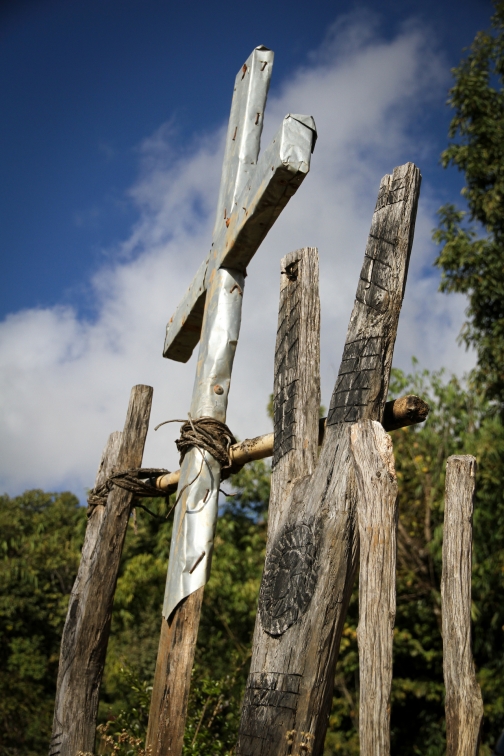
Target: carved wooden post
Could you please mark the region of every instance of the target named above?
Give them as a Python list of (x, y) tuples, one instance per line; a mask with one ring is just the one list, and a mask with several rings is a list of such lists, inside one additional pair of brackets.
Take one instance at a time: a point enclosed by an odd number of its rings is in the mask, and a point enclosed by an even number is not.
[(320, 391), (320, 328), (319, 263), (317, 248), (304, 248), (286, 255), (281, 261), (279, 313), (274, 366), (274, 441), (268, 526), (270, 532), (274, 532), (283, 504), (294, 481), (313, 472), (318, 454)]
[(443, 563), (441, 588), (443, 640), (443, 665), (446, 693), (447, 756), (474, 756), (478, 753), (480, 732), (483, 715), (483, 703), (480, 688), (476, 680), (474, 664), (471, 649), (471, 595), (473, 498), (475, 487), (476, 459), (471, 456), (452, 456), (447, 460), (443, 541)]
[(397, 491), (392, 441), (379, 422), (361, 421), (351, 428), (351, 444), (356, 467), (357, 493), (357, 507), (360, 553), (358, 644), (359, 650), (360, 696), (359, 728), (361, 756), (390, 756), (390, 701), (392, 677), (392, 645), (396, 606), (396, 559)]
[[(320, 311), (318, 287), (318, 254), (316, 249), (307, 248), (287, 255), (282, 261), (279, 315), (274, 368), (274, 446), (268, 526), (268, 541), (277, 544), (267, 563), (263, 580), (261, 611), (264, 624), (272, 635), (289, 627), (304, 609), (303, 604), (311, 594), (314, 571), (313, 534), (311, 528), (301, 523), (284, 532), (281, 540), (277, 538), (280, 523), (285, 516), (285, 504), (295, 482), (308, 481), (316, 465), (319, 429), (318, 418), (320, 402)], [(275, 730), (275, 721), (271, 723), (273, 741), (266, 742), (268, 747), (276, 746), (275, 731), (281, 739), (285, 730), (290, 730), (295, 711), (290, 702), (297, 692), (299, 677), (288, 673), (268, 675), (269, 690), (264, 690), (263, 674), (259, 667), (257, 656), (260, 649), (263, 624), (257, 621), (254, 635), (252, 669), (245, 694), (243, 721), (250, 725), (250, 719), (257, 718), (254, 725), (261, 727), (263, 709), (257, 706), (275, 700), (282, 726)], [(292, 571), (298, 590), (293, 594), (289, 581)], [(257, 698), (258, 689), (262, 691), (261, 702)]]
[[(122, 550), (129, 518), (133, 494), (123, 489), (114, 487), (108, 497), (106, 506), (97, 505), (89, 518), (78, 574), (72, 590), (62, 638), (51, 744), (49, 752), (50, 756), (75, 756), (77, 752), (92, 752), (94, 748), (99, 692), (108, 642), (113, 601)], [(148, 427), (152, 398), (152, 387), (139, 385), (132, 388), (124, 430), (111, 435), (100, 464), (95, 486), (102, 484), (112, 472), (140, 467)]]
[[(324, 441), (314, 473), (295, 485), (269, 533), (265, 568), (260, 595), (253, 654), (242, 714), (237, 752), (245, 756), (298, 754), (321, 754), (332, 697), (335, 666), (347, 608), (355, 576), (357, 552), (354, 467), (350, 445), (350, 424), (362, 419), (382, 420), (399, 317), (412, 243), (420, 183), (419, 170), (409, 162), (382, 179), (340, 369), (330, 407)], [(306, 533), (296, 546), (296, 559), (289, 560), (292, 531)], [(285, 604), (295, 606), (288, 623), (276, 621)], [(297, 565), (310, 563), (309, 579), (300, 579)], [(275, 582), (271, 577), (277, 563), (286, 565)]]

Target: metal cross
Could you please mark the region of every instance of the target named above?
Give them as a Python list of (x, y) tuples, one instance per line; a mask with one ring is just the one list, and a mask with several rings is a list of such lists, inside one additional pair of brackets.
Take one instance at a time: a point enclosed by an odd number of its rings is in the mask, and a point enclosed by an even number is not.
[[(239, 334), (246, 267), (278, 216), (309, 171), (311, 154), (316, 140), (316, 128), (312, 116), (287, 115), (271, 144), (258, 160), (265, 105), (271, 77), (274, 53), (260, 45), (252, 53), (236, 76), (228, 128), (212, 246), (167, 327), (163, 356), (186, 363), (199, 340), (200, 346), (190, 412), (192, 418), (207, 416), (225, 422), (232, 367)], [(208, 453), (191, 448), (183, 460), (178, 491), (182, 492), (175, 513), (163, 612), (166, 620), (181, 600), (205, 584), (209, 577), (217, 512), (220, 481), (220, 464)]]

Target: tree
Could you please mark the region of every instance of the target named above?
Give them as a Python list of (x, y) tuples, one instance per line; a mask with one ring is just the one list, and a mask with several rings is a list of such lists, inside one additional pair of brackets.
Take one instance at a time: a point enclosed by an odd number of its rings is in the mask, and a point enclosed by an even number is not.
[(467, 321), (461, 334), (465, 343), (476, 348), (478, 361), (475, 377), (488, 396), (498, 402), (502, 412), (504, 405), (504, 78), (504, 0), (495, 0), (495, 13), (491, 20), (492, 31), (477, 34), (466, 56), (453, 71), (455, 83), (450, 91), (448, 103), (455, 111), (449, 130), (449, 138), (454, 140), (441, 155), (442, 166), (455, 166), (464, 173), (466, 183), (461, 193), (467, 201), (468, 211), (459, 209), (449, 203), (439, 210), (440, 222), (433, 239), (443, 247), (436, 262), (442, 272), (441, 290), (468, 294)]
[(68, 599), (78, 567), (85, 524), (85, 510), (79, 506), (77, 498), (69, 493), (55, 494), (31, 491), (17, 497), (0, 496), (0, 753), (10, 756), (28, 756), (47, 752), (51, 729), (61, 635), (67, 611)]

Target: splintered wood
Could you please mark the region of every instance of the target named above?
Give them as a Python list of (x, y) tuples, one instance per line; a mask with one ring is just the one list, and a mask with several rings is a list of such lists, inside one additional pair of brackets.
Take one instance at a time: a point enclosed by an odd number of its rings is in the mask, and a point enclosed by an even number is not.
[(357, 511), (360, 552), (358, 644), (359, 649), (360, 702), (359, 721), (360, 756), (388, 756), (390, 752), (390, 701), (392, 677), (392, 647), (396, 605), (396, 557), (397, 491), (392, 442), (379, 422), (361, 421), (351, 428), (351, 445), (355, 462), (357, 486)]
[[(98, 700), (109, 635), (113, 601), (124, 540), (129, 519), (133, 495), (124, 489), (114, 487), (108, 496), (106, 506), (97, 505), (89, 518), (77, 577), (72, 590), (62, 638), (53, 725), (49, 756), (73, 756), (80, 751), (86, 753), (94, 750)], [(94, 487), (101, 485), (112, 472), (141, 467), (144, 446), (147, 433), (152, 399), (152, 387), (139, 385), (132, 388), (127, 416), (123, 432), (111, 434), (102, 458)]]
[(476, 459), (471, 456), (451, 456), (447, 462), (445, 493), (445, 506), (443, 536), (443, 562), (441, 587), (443, 640), (443, 665), (446, 693), (447, 756), (477, 756), (480, 732), (483, 715), (483, 704), (480, 688), (476, 680), (474, 664), (471, 649), (471, 596), (473, 499), (475, 487)]
[[(271, 498), (266, 562), (260, 594), (251, 667), (244, 700), (237, 751), (242, 756), (285, 756), (292, 754), (318, 755), (322, 752), (332, 697), (334, 673), (346, 612), (356, 573), (358, 550), (356, 499), (357, 486), (350, 437), (351, 424), (364, 419), (382, 421), (393, 352), (412, 243), (420, 185), (420, 172), (409, 162), (382, 180), (348, 331), (342, 360), (330, 407), (324, 441), (313, 474), (307, 469), (292, 472), (286, 497)], [(275, 413), (281, 415), (275, 394)], [(304, 409), (296, 404), (298, 413)]]

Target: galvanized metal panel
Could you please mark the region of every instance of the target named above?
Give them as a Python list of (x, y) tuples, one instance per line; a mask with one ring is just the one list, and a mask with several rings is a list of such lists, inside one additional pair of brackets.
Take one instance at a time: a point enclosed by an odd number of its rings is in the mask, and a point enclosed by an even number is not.
[[(220, 483), (220, 465), (206, 452), (202, 455), (198, 449), (192, 449), (186, 455), (182, 465), (178, 490), (183, 492), (175, 511), (168, 573), (163, 610), (163, 616), (167, 618), (182, 598), (188, 595), (207, 582), (210, 571)], [(191, 417), (210, 416), (225, 421), (233, 360), (239, 335), (244, 284), (244, 277), (234, 271), (222, 269), (214, 272), (209, 288), (191, 410)]]
[(251, 168), (255, 166), (259, 153), (264, 113), (273, 67), (274, 53), (263, 45), (255, 48), (236, 76), (228, 127), (214, 232), (214, 238), (234, 210), (236, 197), (242, 190)]
[[(257, 165), (264, 110), (274, 54), (265, 48), (256, 48), (236, 78), (212, 248), (168, 326), (164, 355), (186, 362), (197, 342), (201, 326), (201, 340), (191, 410), (192, 417), (209, 416), (225, 422), (232, 367), (240, 326), (245, 269), (267, 232), (308, 172), (316, 133), (315, 124), (309, 116), (286, 116), (277, 135)], [(183, 459), (178, 489), (182, 494), (176, 508), (163, 613), (166, 619), (182, 599), (206, 583), (210, 569), (220, 481), (220, 465), (207, 453), (192, 448)]]
[[(255, 48), (236, 76), (230, 113), (213, 238), (228, 227), (229, 217), (236, 206), (236, 198), (242, 191), (256, 165), (259, 153), (265, 108), (273, 66), (274, 53), (263, 45)], [(205, 300), (205, 282), (206, 260), (200, 268), (167, 327), (163, 356), (176, 361), (188, 362), (200, 338)]]
[(309, 126), (297, 116), (287, 115), (271, 144), (261, 156), (256, 169), (243, 190), (228, 226), (224, 228), (216, 239), (214, 245), (219, 255), (209, 261), (207, 276), (210, 274), (213, 266), (233, 268), (244, 271), (255, 253), (279, 215), (290, 199), (295, 193), (309, 171), (311, 155), (316, 137), (316, 126), (310, 115), (301, 117), (309, 121)]

